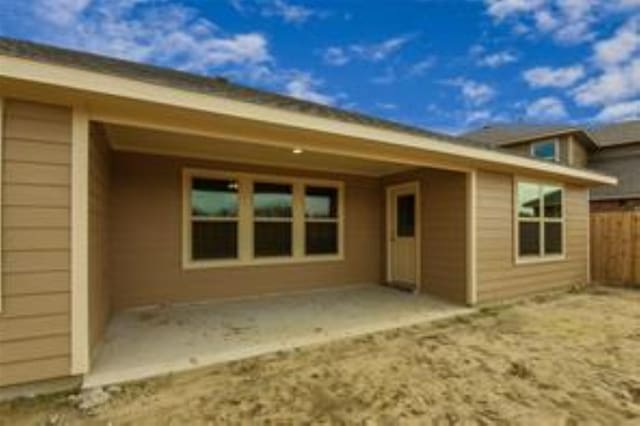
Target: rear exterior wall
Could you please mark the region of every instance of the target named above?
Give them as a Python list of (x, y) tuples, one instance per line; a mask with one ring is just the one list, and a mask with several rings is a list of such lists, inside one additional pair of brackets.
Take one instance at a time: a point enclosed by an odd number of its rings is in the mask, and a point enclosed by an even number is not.
[(72, 114), (70, 109), (35, 103), (12, 100), (5, 100), (3, 127), (2, 226), (2, 307), (0, 314), (0, 386), (70, 375), (70, 206)]
[(565, 184), (565, 219), (566, 257), (562, 260), (551, 260), (538, 263), (516, 264), (515, 260), (514, 187), (514, 179), (512, 175), (483, 171), (478, 173), (477, 184), (477, 232), (476, 236), (477, 256), (477, 285), (479, 302), (488, 302), (526, 295), (544, 291), (569, 288), (574, 285), (585, 284), (588, 280), (589, 212), (588, 189), (581, 187)]
[[(381, 245), (382, 220), (380, 183), (378, 179), (282, 169), (113, 151), (112, 161), (110, 241), (113, 291), (112, 295), (113, 309), (120, 309), (151, 304), (200, 301), (209, 299), (251, 296), (292, 291), (356, 285), (380, 284), (381, 280)], [(272, 265), (251, 265), (183, 270), (181, 261), (182, 249), (182, 170), (186, 167), (224, 171), (234, 171), (285, 176), (340, 180), (345, 183), (345, 200), (344, 259), (335, 261), (319, 261)]]

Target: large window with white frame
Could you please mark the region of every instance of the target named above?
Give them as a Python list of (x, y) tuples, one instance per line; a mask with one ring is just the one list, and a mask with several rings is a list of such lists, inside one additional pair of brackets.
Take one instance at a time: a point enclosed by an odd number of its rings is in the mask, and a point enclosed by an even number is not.
[(531, 144), (531, 155), (536, 158), (549, 161), (558, 162), (560, 161), (560, 145), (558, 139), (551, 139), (547, 140), (539, 141)]
[(516, 232), (517, 238), (516, 256), (518, 260), (560, 258), (564, 255), (564, 191), (561, 186), (524, 181), (517, 181), (516, 186), (516, 220), (517, 228)]
[(342, 258), (343, 210), (344, 189), (342, 182), (277, 176), (185, 169), (183, 177), (184, 197), (184, 234), (183, 263), (185, 267), (209, 267), (230, 265), (276, 263), (318, 260), (337, 260)]

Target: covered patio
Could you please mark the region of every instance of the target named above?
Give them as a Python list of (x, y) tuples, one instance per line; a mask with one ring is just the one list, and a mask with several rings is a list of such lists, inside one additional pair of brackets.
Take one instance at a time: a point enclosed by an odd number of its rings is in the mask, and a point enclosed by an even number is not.
[(101, 386), (196, 368), (216, 363), (241, 359), (267, 353), (331, 341), (337, 339), (422, 323), (472, 313), (473, 309), (459, 306), (425, 294), (415, 295), (395, 289), (381, 286), (363, 287), (316, 291), (247, 299), (188, 304), (164, 305), (126, 310), (116, 313), (108, 326), (100, 352), (84, 382), (85, 387)]

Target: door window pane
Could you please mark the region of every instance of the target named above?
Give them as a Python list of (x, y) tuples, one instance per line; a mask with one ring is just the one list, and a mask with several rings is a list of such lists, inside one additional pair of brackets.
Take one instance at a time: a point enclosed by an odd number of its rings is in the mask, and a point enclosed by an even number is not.
[(523, 256), (532, 255), (540, 255), (540, 224), (537, 222), (519, 222), (519, 255)]
[(415, 234), (415, 198), (414, 194), (399, 195), (396, 200), (396, 216), (397, 237), (413, 237)]
[(255, 217), (267, 218), (280, 217), (292, 217), (292, 186), (285, 184), (263, 183), (255, 183), (253, 199), (254, 207), (254, 213)]
[(192, 257), (194, 260), (211, 259), (224, 259), (237, 258), (238, 251), (237, 248), (237, 222), (233, 221), (200, 222), (196, 221), (192, 223)]
[(540, 185), (525, 183), (519, 183), (517, 187), (518, 207), (518, 213), (520, 218), (527, 218), (540, 217), (541, 210), (540, 189)]
[(562, 218), (562, 192), (561, 188), (552, 186), (546, 186), (543, 188), (544, 198), (544, 218)]
[(332, 222), (307, 222), (305, 229), (305, 251), (307, 255), (322, 254), (336, 254), (338, 251), (338, 223)]
[(254, 256), (259, 257), (290, 256), (292, 253), (292, 226), (291, 222), (255, 222), (254, 227)]
[(337, 218), (338, 205), (338, 192), (337, 188), (308, 186), (305, 189), (305, 216), (308, 218)]
[(235, 180), (226, 180), (202, 178), (195, 178), (192, 180), (191, 201), (192, 216), (201, 217), (236, 217), (238, 213), (238, 182)]
[(548, 222), (544, 224), (544, 228), (545, 254), (562, 254), (562, 224), (559, 222)]

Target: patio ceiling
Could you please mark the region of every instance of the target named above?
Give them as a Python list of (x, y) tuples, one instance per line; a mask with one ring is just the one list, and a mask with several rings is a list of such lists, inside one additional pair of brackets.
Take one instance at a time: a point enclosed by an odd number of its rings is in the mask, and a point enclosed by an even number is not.
[(210, 159), (231, 162), (301, 169), (318, 170), (378, 177), (411, 169), (409, 165), (328, 154), (306, 149), (297, 155), (291, 148), (228, 140), (139, 127), (105, 123), (103, 124), (108, 140), (114, 149), (119, 150), (194, 158)]

